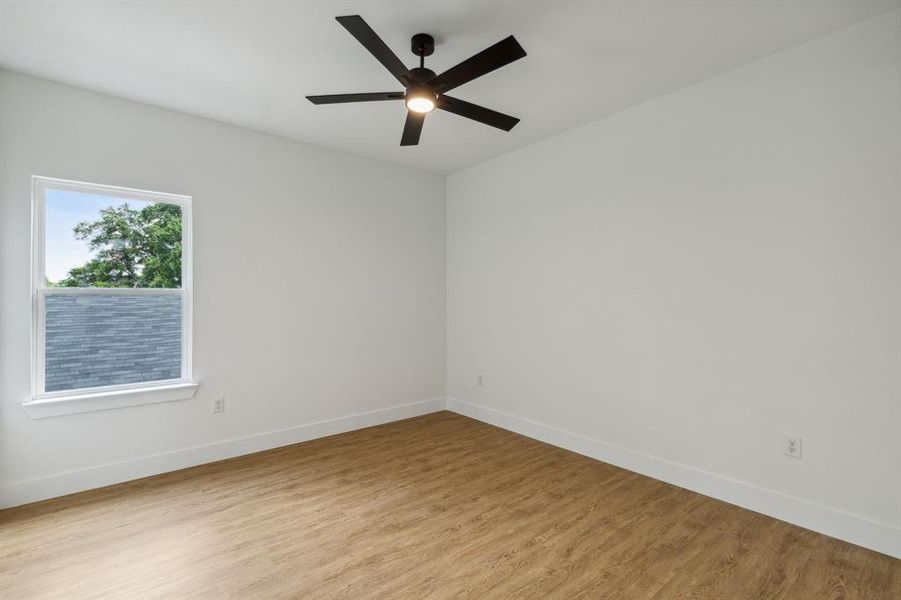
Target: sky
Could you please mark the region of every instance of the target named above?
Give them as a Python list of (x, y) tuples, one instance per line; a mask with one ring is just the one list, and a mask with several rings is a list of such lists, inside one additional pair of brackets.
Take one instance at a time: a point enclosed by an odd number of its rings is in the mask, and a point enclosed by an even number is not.
[(65, 277), (70, 269), (84, 264), (93, 257), (87, 242), (75, 239), (73, 228), (80, 222), (98, 220), (102, 208), (121, 205), (126, 203), (139, 210), (152, 202), (131, 199), (125, 200), (114, 196), (98, 195), (81, 192), (48, 188), (45, 195), (46, 211), (46, 261), (45, 272), (48, 279), (55, 282)]

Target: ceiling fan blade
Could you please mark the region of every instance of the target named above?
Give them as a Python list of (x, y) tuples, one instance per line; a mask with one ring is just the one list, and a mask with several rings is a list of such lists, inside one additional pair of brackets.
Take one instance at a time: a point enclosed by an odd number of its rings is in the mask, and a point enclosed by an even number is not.
[(509, 132), (520, 120), (520, 119), (474, 104), (441, 94), (438, 99), (436, 107), (441, 109)]
[(317, 95), (305, 96), (310, 102), (317, 105), (324, 104), (377, 101), (390, 100), (402, 100), (404, 97), (404, 92), (382, 92), (380, 93), (361, 93), (347, 94)]
[(407, 88), (412, 82), (408, 74), (408, 70), (398, 57), (359, 15), (337, 16), (337, 21), (343, 26), (382, 64), (386, 67), (391, 74)]
[(428, 84), (437, 92), (442, 93), (448, 91), (526, 56), (526, 52), (512, 35), (511, 35), (433, 78)]
[(418, 145), (422, 129), (424, 122), (425, 114), (408, 110), (400, 145), (405, 146)]

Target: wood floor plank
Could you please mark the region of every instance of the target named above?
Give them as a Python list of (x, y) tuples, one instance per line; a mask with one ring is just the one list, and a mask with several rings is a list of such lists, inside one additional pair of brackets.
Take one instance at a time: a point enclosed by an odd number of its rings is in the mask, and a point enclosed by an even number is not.
[(565, 599), (838, 599), (897, 600), (901, 586), (901, 561), (842, 542), (454, 414), (443, 412), (0, 512), (0, 598), (13, 600), (162, 599), (452, 599), (560, 598)]

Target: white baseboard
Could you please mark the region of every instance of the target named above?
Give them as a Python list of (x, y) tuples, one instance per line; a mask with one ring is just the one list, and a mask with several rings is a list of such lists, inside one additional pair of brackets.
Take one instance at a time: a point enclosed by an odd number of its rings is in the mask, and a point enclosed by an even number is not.
[(33, 479), (9, 483), (0, 487), (0, 508), (7, 508), (172, 471), (279, 447), (444, 410), (445, 402), (442, 397), (430, 400), (396, 406), (303, 425), (150, 455), (124, 461), (104, 464)]
[(901, 527), (876, 521), (775, 491), (625, 448), (493, 409), (449, 397), (446, 405), (448, 410), (620, 467), (684, 488), (839, 539), (901, 559)]

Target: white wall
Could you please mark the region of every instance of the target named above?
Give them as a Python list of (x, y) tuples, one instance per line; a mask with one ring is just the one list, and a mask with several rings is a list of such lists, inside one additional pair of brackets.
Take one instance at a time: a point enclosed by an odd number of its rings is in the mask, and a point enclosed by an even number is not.
[[(450, 408), (901, 557), (901, 128), (901, 29), (898, 10), (448, 177), (448, 392)], [(801, 461), (781, 455), (783, 434), (803, 436)], [(484, 373), (485, 386), (476, 386), (477, 373)]]
[[(445, 180), (442, 176), (386, 164), (0, 70), (0, 444), (0, 502), (14, 504), (437, 409), (443, 406), (445, 355)], [(30, 175), (34, 174), (191, 195), (194, 199), (195, 279), (194, 367), (201, 386), (193, 400), (34, 420), (19, 405), (29, 398), (30, 242)], [(213, 416), (211, 397), (226, 394), (227, 412)], [(320, 421), (376, 412), (328, 423)]]

